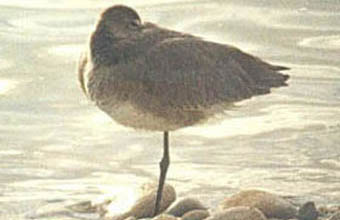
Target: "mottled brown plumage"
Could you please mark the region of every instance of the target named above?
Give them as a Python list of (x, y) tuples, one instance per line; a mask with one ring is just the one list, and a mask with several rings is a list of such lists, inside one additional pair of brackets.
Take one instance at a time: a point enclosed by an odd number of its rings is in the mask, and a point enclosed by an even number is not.
[(161, 131), (170, 131), (203, 122), (216, 114), (224, 112), (231, 103), (255, 96), (269, 93), (272, 87), (285, 86), (288, 76), (278, 72), (287, 68), (269, 64), (232, 46), (208, 41), (191, 35), (165, 29), (151, 23), (142, 23), (138, 14), (131, 8), (119, 5), (109, 8), (102, 13), (90, 38), (88, 51), (83, 54), (79, 63), (79, 78), (83, 90), (98, 107), (109, 115), (120, 124), (138, 129)]

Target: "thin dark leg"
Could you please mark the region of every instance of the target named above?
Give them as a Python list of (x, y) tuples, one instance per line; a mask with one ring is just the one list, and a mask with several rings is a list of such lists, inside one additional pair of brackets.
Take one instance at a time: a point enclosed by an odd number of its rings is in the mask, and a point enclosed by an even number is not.
[(169, 151), (169, 136), (168, 131), (165, 131), (164, 134), (163, 157), (160, 163), (160, 175), (158, 188), (157, 193), (156, 201), (155, 206), (154, 215), (155, 217), (158, 213), (160, 208), (160, 204), (162, 197), (163, 186), (164, 186), (166, 175), (170, 162)]

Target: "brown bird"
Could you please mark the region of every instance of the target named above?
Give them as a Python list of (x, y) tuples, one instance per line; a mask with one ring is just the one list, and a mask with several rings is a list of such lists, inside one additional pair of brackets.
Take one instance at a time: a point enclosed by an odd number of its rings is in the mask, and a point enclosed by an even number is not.
[(164, 184), (169, 163), (169, 132), (174, 130), (204, 122), (217, 114), (224, 112), (231, 103), (250, 98), (257, 95), (268, 94), (271, 88), (285, 86), (288, 76), (278, 72), (289, 68), (269, 64), (232, 46), (208, 41), (192, 35), (163, 28), (148, 22), (142, 22), (136, 11), (129, 7), (121, 5), (117, 5), (109, 8), (102, 12), (94, 30), (90, 37), (88, 49), (80, 58), (78, 74), (82, 89), (95, 104), (117, 122), (123, 125), (137, 129), (164, 132), (164, 142), (163, 157), (160, 163), (160, 177), (155, 205), (154, 216), (160, 211), (160, 204)]

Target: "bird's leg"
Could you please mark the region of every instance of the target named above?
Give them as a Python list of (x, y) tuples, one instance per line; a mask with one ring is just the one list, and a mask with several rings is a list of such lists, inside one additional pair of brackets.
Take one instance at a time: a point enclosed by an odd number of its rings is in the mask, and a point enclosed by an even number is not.
[(163, 156), (163, 157), (160, 163), (160, 174), (158, 187), (156, 200), (154, 212), (154, 216), (156, 216), (158, 213), (160, 208), (160, 204), (162, 199), (162, 194), (165, 181), (166, 175), (170, 161), (169, 152), (169, 136), (168, 131), (165, 131), (164, 134)]

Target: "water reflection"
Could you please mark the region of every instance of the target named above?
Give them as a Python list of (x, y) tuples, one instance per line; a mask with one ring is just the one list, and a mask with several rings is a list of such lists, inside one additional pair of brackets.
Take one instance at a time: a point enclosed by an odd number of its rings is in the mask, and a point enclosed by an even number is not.
[(9, 80), (4, 80), (0, 79), (0, 95), (4, 94), (11, 90), (15, 88), (16, 84), (16, 82)]
[(300, 46), (314, 48), (321, 49), (336, 50), (340, 50), (340, 35), (337, 35), (333, 36), (323, 36), (308, 38), (305, 39), (300, 42), (299, 43)]

